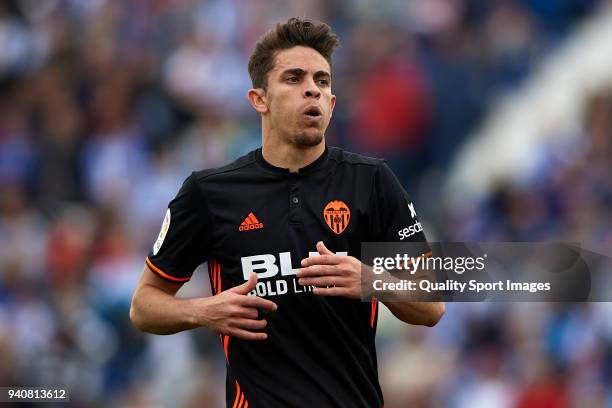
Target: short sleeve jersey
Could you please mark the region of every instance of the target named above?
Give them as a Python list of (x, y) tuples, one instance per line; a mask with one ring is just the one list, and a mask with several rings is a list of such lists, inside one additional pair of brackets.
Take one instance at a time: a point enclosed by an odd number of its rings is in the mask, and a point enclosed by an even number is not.
[(378, 379), (375, 340), (378, 309), (377, 301), (365, 302), (346, 298), (314, 295), (310, 286), (300, 286), (295, 275), (303, 258), (316, 255), (316, 243), (321, 240), (334, 253), (360, 258), (361, 243), (375, 241), (426, 241), (410, 198), (384, 161), (355, 154), (333, 147), (326, 147), (324, 153), (312, 163), (296, 172), (272, 166), (264, 160), (260, 148), (223, 167), (192, 173), (185, 181), (177, 195), (169, 204), (159, 237), (145, 261), (150, 269), (164, 279), (179, 283), (188, 281), (197, 266), (207, 261), (213, 295), (243, 283), (252, 271), (258, 273), (258, 283), (251, 294), (272, 300), (279, 306), (275, 312), (259, 312), (267, 321), (267, 341), (250, 341), (220, 336), (227, 361), (226, 400), (227, 407), (252, 408), (296, 407), (383, 407), (383, 397)]

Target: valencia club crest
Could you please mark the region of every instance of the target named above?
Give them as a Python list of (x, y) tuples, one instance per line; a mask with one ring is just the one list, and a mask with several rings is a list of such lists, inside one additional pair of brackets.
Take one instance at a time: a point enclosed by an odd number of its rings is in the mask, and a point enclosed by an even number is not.
[(336, 234), (341, 234), (345, 230), (349, 223), (350, 219), (350, 210), (348, 206), (342, 201), (338, 200), (333, 200), (328, 203), (325, 207), (323, 211), (323, 216), (326, 223), (332, 231)]

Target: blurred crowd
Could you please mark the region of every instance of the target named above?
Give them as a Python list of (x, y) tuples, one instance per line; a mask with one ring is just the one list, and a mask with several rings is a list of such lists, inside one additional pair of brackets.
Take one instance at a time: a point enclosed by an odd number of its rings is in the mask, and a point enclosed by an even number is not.
[[(504, 407), (532, 408), (545, 407), (612, 407), (612, 307), (610, 303), (523, 303), (494, 303), (448, 304), (446, 314), (436, 329), (406, 336), (409, 347), (404, 343), (391, 350), (389, 359), (397, 365), (392, 373), (398, 397), (405, 394), (405, 401), (395, 406)], [(576, 132), (566, 142), (541, 146), (534, 172), (528, 179), (515, 180), (509, 175), (507, 180), (501, 180), (488, 197), (476, 205), (457, 212), (442, 208), (437, 219), (441, 222), (436, 230), (443, 241), (486, 241), (503, 242), (562, 241), (579, 243), (587, 248), (606, 248), (602, 262), (595, 266), (607, 274), (612, 266), (609, 249), (612, 238), (612, 134), (612, 83), (610, 88), (598, 91), (585, 103), (580, 122), (573, 129), (555, 129), (560, 132)], [(410, 380), (417, 391), (410, 396), (405, 391), (406, 381), (398, 376), (407, 366), (411, 368), (405, 372), (419, 372), (419, 378)]]
[[(159, 228), (168, 203), (191, 170), (224, 164), (260, 145), (259, 120), (245, 99), (250, 82), (246, 69), (248, 57), (258, 37), (280, 19), (303, 14), (330, 23), (343, 43), (334, 58), (334, 91), (339, 99), (327, 142), (355, 151), (387, 159), (425, 214), (436, 236), (450, 240), (604, 240), (612, 238), (610, 173), (612, 124), (612, 92), (594, 95), (576, 129), (576, 144), (543, 147), (539, 170), (527, 184), (504, 180), (485, 202), (462, 214), (419, 201), (418, 181), (432, 173), (444, 174), (458, 149), (498, 99), (515, 89), (597, 6), (597, 0), (440, 0), (378, 1), (176, 0), (5, 0), (0, 3), (0, 385), (65, 385), (71, 390), (74, 406), (175, 407), (222, 407), (226, 363), (216, 337), (202, 329), (169, 337), (145, 335), (132, 328), (127, 315), (131, 294)], [(435, 329), (401, 328), (383, 320), (379, 327), (380, 370), (388, 407), (519, 407), (612, 406), (612, 325), (605, 318), (608, 304), (482, 304), (451, 304), (442, 322)], [(203, 272), (185, 288), (186, 295), (211, 293)]]

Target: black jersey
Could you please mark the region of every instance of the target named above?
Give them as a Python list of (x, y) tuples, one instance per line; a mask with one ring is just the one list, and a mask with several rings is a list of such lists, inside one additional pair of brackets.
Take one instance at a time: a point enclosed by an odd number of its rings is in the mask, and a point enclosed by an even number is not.
[(364, 302), (341, 297), (314, 296), (310, 287), (299, 285), (295, 274), (302, 258), (316, 255), (316, 244), (320, 239), (332, 251), (338, 254), (360, 257), (361, 241), (426, 241), (409, 197), (384, 161), (350, 153), (338, 148), (327, 147), (316, 161), (294, 173), (266, 163), (259, 148), (221, 168), (191, 173), (169, 206), (160, 235), (147, 259), (149, 268), (167, 281), (187, 282), (197, 266), (207, 261), (213, 294), (246, 282), (251, 271), (258, 273), (258, 283), (252, 294), (270, 299), (279, 306), (275, 312), (259, 312), (268, 320), (266, 341), (249, 341), (221, 336), (227, 360), (226, 398), (228, 407), (238, 408), (313, 407), (382, 407), (383, 398), (378, 379), (375, 340), (378, 301)]

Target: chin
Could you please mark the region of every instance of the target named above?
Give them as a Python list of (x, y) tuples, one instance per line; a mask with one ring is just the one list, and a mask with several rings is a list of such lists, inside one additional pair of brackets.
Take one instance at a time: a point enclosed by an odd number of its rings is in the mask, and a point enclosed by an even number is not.
[(296, 146), (304, 148), (312, 147), (318, 145), (322, 142), (324, 137), (323, 132), (318, 129), (309, 129), (299, 133), (294, 137), (294, 142)]

